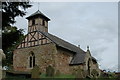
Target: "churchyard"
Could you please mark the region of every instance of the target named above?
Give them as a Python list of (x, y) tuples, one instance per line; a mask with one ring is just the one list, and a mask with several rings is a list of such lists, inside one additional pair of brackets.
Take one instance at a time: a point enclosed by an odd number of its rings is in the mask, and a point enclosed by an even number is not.
[[(85, 75), (86, 75), (84, 71), (83, 73), (83, 71), (79, 69), (77, 72), (70, 75), (71, 74), (61, 74), (58, 70), (55, 74), (55, 71), (53, 67), (49, 66), (46, 68), (46, 73), (43, 73), (39, 72), (39, 68), (40, 67), (36, 66), (31, 70), (31, 73), (25, 73), (20, 75), (20, 72), (18, 75), (17, 72), (12, 74), (11, 75), (12, 71), (11, 69), (11, 71), (7, 71), (6, 73), (6, 77), (3, 79), (8, 80), (12, 80), (10, 79), (14, 80), (18, 79), (16, 80), (24, 80), (39, 79), (43, 80), (45, 79), (54, 80), (52, 79), (58, 80), (56, 79), (61, 79), (65, 80), (63, 79), (67, 80), (65, 79), (70, 80), (77, 80), (75, 79), (81, 80), (85, 79), (86, 80), (97, 80), (95, 79), (103, 80), (110, 79), (108, 80), (113, 80), (117, 79), (117, 77), (114, 73), (110, 73), (109, 71), (109, 73), (105, 72), (101, 73), (101, 76), (97, 78), (92, 78), (88, 76), (86, 78)], [(95, 70), (94, 73), (96, 74)]]
[[(39, 79), (44, 79), (42, 80), (47, 79), (51, 79), (49, 80), (54, 79), (64, 79), (62, 80), (66, 79), (64, 80), (68, 79), (72, 80), (81, 79), (79, 80), (84, 79), (86, 80), (87, 78), (88, 80), (91, 79), (97, 79), (104, 80), (108, 79), (111, 80), (109, 79), (113, 80), (117, 78), (118, 77), (114, 74), (116, 73), (108, 72), (101, 71), (101, 76), (99, 77), (95, 77), (98, 73), (96, 72), (98, 71), (94, 70), (91, 72), (91, 76), (94, 76), (92, 77), (91, 78), (88, 74), (87, 76), (87, 72), (83, 71), (85, 70), (79, 69), (75, 72), (74, 72), (71, 74), (61, 74), (59, 70), (55, 70), (54, 67), (50, 66), (50, 64), (47, 68), (46, 66), (46, 71), (45, 73), (41, 73), (38, 66), (34, 66), (34, 67), (31, 71), (30, 73), (20, 72), (16, 71), (16, 73), (12, 68), (9, 70), (10, 69), (6, 70), (2, 70), (2, 66), (1, 64), (1, 69), (2, 79), (5, 80), (12, 80), (10, 79), (14, 80), (18, 79), (16, 80), (24, 80)], [(5, 56), (2, 51), (2, 55), (1, 60), (1, 62), (3, 57), (5, 60)]]

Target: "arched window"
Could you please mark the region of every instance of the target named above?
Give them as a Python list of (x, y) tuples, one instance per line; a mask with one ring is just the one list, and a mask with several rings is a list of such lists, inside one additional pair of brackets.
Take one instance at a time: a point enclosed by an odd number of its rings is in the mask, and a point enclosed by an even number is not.
[(29, 59), (29, 66), (31, 69), (32, 65), (32, 56), (30, 56)]
[(29, 58), (29, 68), (33, 68), (35, 65), (35, 56), (33, 52), (31, 50)]
[(33, 68), (35, 65), (35, 56), (33, 56)]

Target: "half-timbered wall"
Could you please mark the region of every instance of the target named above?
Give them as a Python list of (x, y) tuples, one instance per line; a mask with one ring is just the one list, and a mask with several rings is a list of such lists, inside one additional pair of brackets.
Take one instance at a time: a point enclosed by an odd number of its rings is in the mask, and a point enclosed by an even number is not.
[(23, 48), (35, 46), (42, 45), (46, 44), (51, 43), (51, 40), (50, 40), (46, 37), (43, 35), (39, 33), (41, 32), (35, 31), (33, 32), (31, 32), (27, 34), (25, 38), (22, 42), (17, 48)]
[(51, 43), (51, 42), (48, 38), (41, 34), (40, 33), (39, 31), (44, 32), (48, 32), (48, 21), (47, 20), (43, 18), (38, 16), (39, 17), (33, 17), (35, 18), (28, 19), (28, 33), (25, 38), (22, 42), (17, 48), (23, 48), (36, 46), (46, 44)]

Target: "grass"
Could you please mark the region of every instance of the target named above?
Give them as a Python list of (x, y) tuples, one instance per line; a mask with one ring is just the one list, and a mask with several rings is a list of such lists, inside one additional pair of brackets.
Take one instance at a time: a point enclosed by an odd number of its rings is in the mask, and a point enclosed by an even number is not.
[(46, 75), (45, 74), (41, 74), (40, 77), (41, 78), (75, 78), (75, 76), (73, 75), (65, 74), (61, 74), (58, 76), (50, 77), (46, 77)]
[[(48, 79), (52, 78), (50, 79), (57, 78), (55, 79), (62, 78), (71, 78), (69, 79), (73, 78), (71, 79), (74, 80), (72, 79), (76, 77), (75, 76), (68, 74), (61, 74), (58, 76), (51, 77), (47, 77), (46, 74), (42, 74), (41, 73), (40, 78), (45, 79), (45, 78)], [(19, 80), (21, 79), (28, 80), (30, 79), (26, 79), (25, 76), (16, 76), (6, 75), (6, 77), (7, 79), (5, 80), (10, 80), (12, 79), (15, 80), (13, 79), (17, 80), (15, 79)]]
[[(40, 79), (34, 79), (26, 78), (23, 76), (6, 76), (6, 79), (4, 80), (60, 80), (58, 79), (63, 80), (76, 80), (74, 75), (66, 74), (61, 74), (58, 76), (50, 77), (46, 77), (46, 74), (41, 74), (40, 77)], [(115, 78), (109, 78), (105, 77), (107, 78), (98, 78), (97, 80), (118, 80)], [(93, 79), (78, 79), (81, 80), (95, 80), (97, 79), (91, 78)]]

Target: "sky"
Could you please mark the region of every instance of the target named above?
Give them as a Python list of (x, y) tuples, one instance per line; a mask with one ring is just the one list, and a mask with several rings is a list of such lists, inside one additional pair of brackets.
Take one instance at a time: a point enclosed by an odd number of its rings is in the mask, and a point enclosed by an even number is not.
[(67, 41), (77, 46), (80, 45), (80, 48), (86, 51), (87, 46), (89, 45), (92, 56), (96, 58), (99, 64), (99, 67), (102, 69), (113, 71), (117, 71), (118, 69), (118, 3), (116, 2), (44, 2), (34, 3), (30, 2), (33, 6), (31, 8), (27, 9), (27, 13), (26, 16), (22, 17), (17, 17), (16, 20), (17, 21), (14, 25), (25, 30), (25, 35), (27, 32), (28, 24), (26, 18), (27, 17), (37, 11), (39, 9), (44, 14), (51, 19), (51, 21), (49, 21), (48, 29), (49, 27), (49, 33), (50, 33), (57, 36), (62, 39)]

